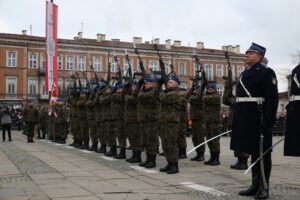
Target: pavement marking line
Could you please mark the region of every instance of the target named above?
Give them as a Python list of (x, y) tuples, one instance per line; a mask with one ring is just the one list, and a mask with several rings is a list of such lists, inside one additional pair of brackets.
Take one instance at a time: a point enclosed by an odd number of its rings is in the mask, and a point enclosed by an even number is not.
[(83, 150), (79, 150), (80, 152), (87, 153), (93, 153), (93, 151)]
[(221, 196), (225, 196), (229, 194), (213, 189), (215, 188), (213, 188), (207, 187), (202, 185), (196, 184), (192, 182), (181, 182), (180, 184), (186, 187), (187, 187), (198, 190), (202, 192), (210, 194), (216, 196), (220, 197)]
[(156, 173), (158, 172), (156, 170), (152, 170), (146, 169), (142, 167), (138, 166), (130, 166), (130, 168), (132, 168), (138, 171), (140, 171), (151, 174)]
[(70, 146), (64, 146), (65, 148), (74, 149), (74, 147)]
[(97, 156), (106, 160), (112, 161), (115, 161), (116, 159), (110, 157), (104, 156)]

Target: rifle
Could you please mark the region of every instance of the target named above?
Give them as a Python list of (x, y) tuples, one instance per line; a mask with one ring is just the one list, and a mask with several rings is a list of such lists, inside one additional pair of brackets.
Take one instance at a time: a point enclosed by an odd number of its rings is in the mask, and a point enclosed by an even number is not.
[(73, 81), (73, 95), (75, 96), (76, 89), (77, 89), (76, 77), (73, 73), (71, 76), (71, 77)]
[(111, 68), (110, 55), (110, 51), (108, 51), (108, 69), (107, 80), (106, 80), (108, 84), (110, 82), (111, 76)]
[(90, 83), (87, 77), (87, 73), (83, 71), (82, 72), (85, 78), (86, 82), (86, 88), (89, 92), (90, 90)]
[(79, 82), (79, 89), (82, 90), (82, 84), (79, 76), (76, 70), (75, 74)]
[[(202, 65), (198, 56), (194, 51), (194, 55), (196, 66), (196, 70), (195, 77), (194, 81), (198, 82), (200, 79), (201, 85), (201, 93), (203, 92), (208, 82), (206, 77), (203, 65)], [(201, 73), (201, 78), (199, 74)]]
[(173, 62), (174, 64), (173, 56), (173, 52), (171, 55), (171, 61), (170, 68), (171, 70), (167, 76), (171, 76), (169, 75), (174, 74), (176, 75), (176, 73), (174, 69)]
[(142, 59), (141, 59), (138, 49), (135, 44), (134, 42), (133, 44), (135, 51), (136, 55), (137, 54), (139, 61), (139, 66), (141, 73), (142, 78), (145, 78), (145, 70)]
[(94, 76), (97, 86), (97, 88), (100, 88), (99, 79), (97, 76), (97, 74), (94, 69), (93, 64), (92, 66), (91, 62), (89, 62), (90, 66), (90, 67), (92, 70), (94, 74)]
[(122, 71), (119, 65), (118, 59), (116, 55), (115, 54), (114, 59), (115, 63), (117, 64), (118, 70), (115, 77), (114, 78), (114, 82), (117, 78), (118, 81), (122, 80)]
[(129, 79), (130, 85), (133, 79), (132, 78), (132, 70), (129, 56), (126, 50), (125, 52), (126, 56), (124, 57), (126, 57), (126, 61), (128, 65), (128, 67), (125, 78)]
[(226, 47), (225, 55), (226, 61), (227, 59), (228, 71), (227, 86), (227, 88), (226, 88), (229, 93), (230, 91), (229, 95), (232, 96), (233, 85), (232, 82), (232, 68), (230, 62), (228, 52)]
[(154, 43), (154, 49), (156, 50), (159, 57), (159, 63), (161, 71), (161, 78), (162, 82), (166, 85), (164, 86), (167, 86), (167, 75), (165, 69), (165, 65), (162, 59), (162, 57), (159, 51), (157, 44)]

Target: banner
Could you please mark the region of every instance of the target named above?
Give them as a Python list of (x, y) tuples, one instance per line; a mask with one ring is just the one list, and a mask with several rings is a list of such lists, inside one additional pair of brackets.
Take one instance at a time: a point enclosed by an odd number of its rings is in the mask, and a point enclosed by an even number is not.
[(46, 64), (45, 79), (45, 83), (46, 91), (52, 91), (51, 98), (53, 97), (53, 99), (57, 98), (58, 86), (58, 79), (57, 64), (58, 66), (57, 57), (57, 46), (58, 48), (57, 39), (57, 24), (58, 16), (57, 18), (58, 10), (58, 6), (47, 0), (46, 5)]

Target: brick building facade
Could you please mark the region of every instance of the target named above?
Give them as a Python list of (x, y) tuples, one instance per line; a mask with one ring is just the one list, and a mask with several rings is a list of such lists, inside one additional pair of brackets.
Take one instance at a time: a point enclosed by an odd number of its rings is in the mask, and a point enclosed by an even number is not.
[[(131, 60), (131, 65), (134, 71), (138, 71), (138, 60), (133, 48), (133, 41), (138, 48), (147, 72), (151, 67), (154, 71), (159, 70), (159, 66), (157, 53), (153, 48), (153, 44), (146, 41), (142, 43), (142, 38), (138, 37), (134, 37), (132, 42), (123, 42), (117, 39), (106, 40), (104, 34), (99, 34), (93, 39), (83, 38), (81, 32), (73, 39), (59, 39), (58, 44), (58, 69), (60, 96), (66, 95), (67, 87), (72, 84), (71, 75), (76, 71), (80, 72), (85, 71), (89, 80), (94, 77), (93, 73), (89, 66), (89, 62), (92, 63), (99, 77), (106, 78), (107, 74), (108, 60), (108, 52), (110, 51), (112, 64), (111, 71), (116, 73), (117, 67), (113, 60), (114, 55), (118, 55), (119, 64), (124, 72), (126, 72), (125, 55), (125, 51), (127, 51)], [(28, 36), (24, 30), (22, 34), (14, 34), (0, 33), (0, 104), (21, 105), (23, 101), (47, 102), (48, 96), (45, 90), (45, 52), (46, 50), (44, 37)], [(170, 40), (166, 40), (164, 44), (160, 44), (159, 39), (155, 39), (168, 71), (170, 70), (168, 66), (172, 62), (176, 73), (183, 82), (183, 86), (190, 87), (191, 83), (190, 78), (195, 75), (195, 62), (192, 56), (195, 52), (199, 57), (205, 69), (208, 80), (217, 82), (217, 89), (221, 94), (224, 89), (224, 81), (221, 77), (227, 74), (227, 62), (224, 55), (224, 45), (221, 50), (204, 48), (203, 43), (199, 42), (196, 47), (190, 47), (182, 46), (180, 41), (174, 41), (172, 45)], [(228, 50), (233, 71), (233, 78), (236, 80), (239, 75), (245, 68), (245, 54), (240, 54), (239, 50), (239, 46), (229, 46)], [(83, 82), (85, 82), (83, 75), (79, 73)]]

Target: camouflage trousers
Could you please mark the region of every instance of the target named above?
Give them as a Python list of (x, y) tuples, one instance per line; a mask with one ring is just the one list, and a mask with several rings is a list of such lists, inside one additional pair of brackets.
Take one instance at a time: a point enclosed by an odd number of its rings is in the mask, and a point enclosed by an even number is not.
[(126, 131), (124, 130), (125, 128), (124, 124), (124, 120), (117, 120), (115, 121), (116, 125), (116, 134), (120, 149), (121, 148), (126, 148)]
[(181, 151), (181, 149), (186, 149), (187, 147), (187, 145), (185, 133), (186, 123), (184, 122), (180, 122), (179, 127), (178, 143), (178, 147)]
[(79, 140), (80, 138), (79, 134), (80, 132), (80, 127), (78, 118), (76, 117), (77, 118), (73, 118), (73, 120), (71, 122), (71, 131), (73, 135), (74, 140)]
[(167, 161), (171, 163), (179, 162), (178, 161), (179, 150), (178, 145), (179, 133), (178, 129), (179, 127), (178, 123), (173, 123), (170, 122), (166, 123), (162, 123), (161, 126), (161, 136), (160, 134), (162, 145), (163, 150)]
[(35, 123), (30, 122), (26, 122), (26, 133), (28, 137), (32, 137), (33, 139), (34, 135)]
[[(200, 120), (199, 121), (195, 120), (194, 120), (192, 122), (192, 141), (194, 146), (196, 146), (204, 142), (205, 132), (205, 126), (204, 121)], [(204, 154), (205, 150), (205, 145), (202, 146), (196, 149), (196, 152), (199, 154)]]
[(130, 146), (131, 146), (133, 151), (141, 151), (142, 149), (142, 145), (141, 134), (139, 126), (139, 123), (135, 122), (129, 122), (125, 125), (127, 126), (126, 130), (127, 134), (126, 134), (129, 140)]
[(139, 125), (141, 125), (142, 139), (142, 144), (145, 145), (146, 154), (150, 155), (151, 156), (156, 155), (158, 152), (159, 140), (158, 136), (159, 132), (158, 127), (159, 127), (157, 122), (155, 121), (151, 121), (153, 122), (143, 122)]
[(106, 123), (108, 122), (104, 121), (96, 121), (96, 126), (98, 138), (101, 145), (101, 146), (106, 145), (107, 145), (108, 141), (107, 143), (107, 135), (106, 132), (107, 134), (106, 130), (107, 132), (106, 128), (107, 124)]
[(107, 137), (108, 145), (112, 146), (116, 146), (117, 145), (116, 138), (116, 129), (118, 128), (116, 128), (118, 124), (114, 121), (108, 121), (104, 122), (106, 123), (105, 131), (107, 135), (106, 135)]
[(243, 152), (237, 151), (235, 149), (234, 154), (234, 156), (238, 158), (243, 158), (248, 159), (249, 158), (249, 154)]
[(85, 144), (88, 144), (89, 142), (89, 136), (88, 127), (88, 123), (86, 119), (79, 119), (80, 131), (80, 138), (83, 142), (84, 141)]
[(98, 143), (98, 137), (97, 130), (96, 121), (94, 120), (88, 120), (89, 133), (91, 140), (93, 144)]
[(53, 136), (55, 136), (55, 139), (64, 139), (65, 137), (65, 128), (64, 123), (54, 123), (54, 132)]
[[(211, 122), (207, 121), (206, 124), (206, 139), (209, 140), (209, 139), (214, 137), (220, 134), (220, 124), (215, 122)], [(220, 153), (220, 137), (219, 137), (207, 143), (208, 146), (211, 153)]]

